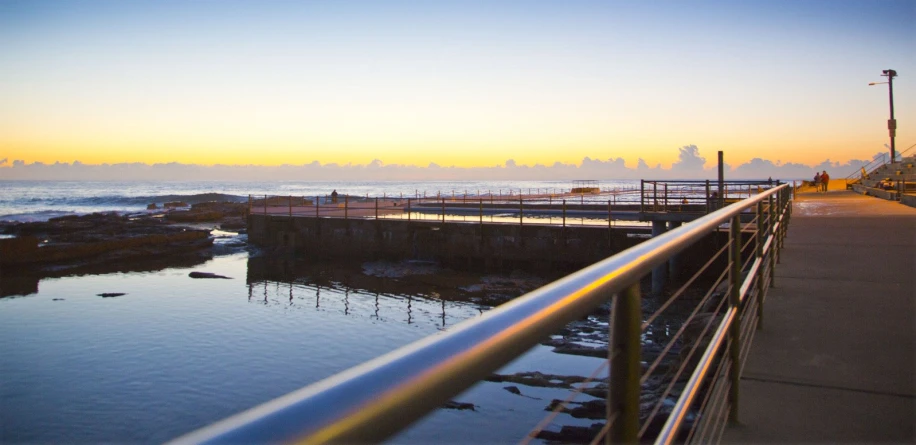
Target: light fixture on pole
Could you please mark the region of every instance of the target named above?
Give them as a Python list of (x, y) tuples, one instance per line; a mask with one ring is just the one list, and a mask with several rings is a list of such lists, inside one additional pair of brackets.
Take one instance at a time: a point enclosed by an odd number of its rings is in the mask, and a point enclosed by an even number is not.
[(894, 117), (893, 92), (892, 84), (893, 78), (897, 76), (896, 70), (889, 69), (887, 70), (882, 70), (882, 76), (889, 78), (887, 82), (873, 82), (868, 85), (874, 85), (887, 83), (889, 87), (890, 118), (888, 121), (888, 128), (890, 139), (890, 162), (894, 163), (896, 158), (895, 145), (896, 121)]

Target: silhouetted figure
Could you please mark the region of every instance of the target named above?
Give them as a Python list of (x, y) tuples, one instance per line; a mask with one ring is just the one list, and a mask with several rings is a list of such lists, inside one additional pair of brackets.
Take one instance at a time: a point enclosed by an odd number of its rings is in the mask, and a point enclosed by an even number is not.
[(826, 171), (824, 170), (821, 174), (821, 181), (823, 185), (823, 191), (826, 193), (828, 189), (829, 181), (830, 177)]
[(331, 196), (332, 203), (336, 203), (335, 204), (338, 202), (338, 194), (335, 188), (335, 190), (332, 191)]

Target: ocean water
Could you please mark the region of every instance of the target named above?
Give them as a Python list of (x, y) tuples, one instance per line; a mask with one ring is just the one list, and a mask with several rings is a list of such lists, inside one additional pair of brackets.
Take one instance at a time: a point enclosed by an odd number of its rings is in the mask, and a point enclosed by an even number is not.
[[(466, 286), (439, 283), (436, 278), (379, 273), (379, 269), (401, 270), (397, 265), (359, 264), (346, 267), (310, 262), (301, 258), (273, 258), (240, 247), (217, 249), (220, 254), (202, 262), (129, 271), (41, 277), (36, 290), (0, 299), (0, 442), (26, 443), (152, 443), (166, 441), (314, 382), (429, 335), (440, 333), (489, 309), (467, 297)], [(39, 220), (58, 215), (99, 211), (142, 212), (150, 202), (228, 200), (246, 201), (249, 194), (310, 196), (337, 192), (370, 196), (473, 189), (567, 188), (567, 182), (497, 183), (321, 183), (315, 182), (263, 183), (183, 182), (179, 183), (85, 182), (5, 182), (0, 208), (0, 221)], [(501, 384), (482, 382), (454, 400), (476, 404), (475, 411), (439, 410), (392, 440), (396, 443), (517, 443), (546, 413), (544, 409), (551, 399), (566, 398), (566, 390), (521, 387), (523, 395), (509, 393)], [(538, 371), (566, 375), (589, 375), (601, 364), (599, 359), (555, 354), (545, 347), (537, 347), (500, 372)], [(486, 282), (486, 278), (439, 270), (455, 282)], [(190, 271), (212, 272), (232, 279), (191, 280)], [(589, 425), (592, 421), (561, 415), (555, 425)], [(233, 245), (233, 236), (222, 234), (217, 244)], [(125, 293), (119, 297), (103, 298), (102, 293)]]
[[(361, 182), (305, 181), (250, 182), (208, 181), (155, 182), (135, 181), (20, 181), (0, 180), (0, 221), (39, 221), (58, 216), (110, 211), (125, 212), (145, 212), (148, 204), (181, 201), (191, 204), (209, 201), (247, 202), (249, 196), (260, 197), (266, 195), (316, 197), (329, 195), (333, 190), (353, 196), (388, 197), (436, 196), (440, 194), (448, 196), (476, 196), (489, 193), (496, 195), (542, 192), (558, 193), (570, 191), (572, 181), (373, 181)], [(599, 181), (601, 189), (633, 189), (639, 187), (639, 180)]]

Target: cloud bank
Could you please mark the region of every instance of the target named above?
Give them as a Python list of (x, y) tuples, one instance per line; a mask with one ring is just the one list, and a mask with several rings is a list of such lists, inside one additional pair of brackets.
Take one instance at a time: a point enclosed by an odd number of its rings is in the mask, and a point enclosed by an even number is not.
[[(578, 165), (557, 162), (551, 165), (520, 165), (510, 158), (504, 164), (488, 167), (446, 167), (433, 163), (426, 166), (387, 164), (377, 159), (365, 165), (312, 162), (308, 164), (272, 166), (244, 165), (205, 165), (173, 163), (146, 164), (140, 163), (93, 164), (57, 162), (50, 164), (36, 162), (28, 164), (21, 160), (9, 162), (7, 158), (0, 159), (0, 179), (13, 180), (224, 180), (367, 180), (507, 180), (640, 179), (716, 179), (717, 167), (713, 156), (712, 167), (706, 168), (707, 160), (696, 145), (679, 147), (678, 160), (666, 169), (660, 165), (650, 166), (640, 157), (635, 168), (628, 168), (623, 158), (593, 159), (586, 157)], [(735, 167), (725, 163), (725, 175), (727, 179), (808, 179), (818, 171), (826, 170), (838, 179), (854, 172), (871, 159), (852, 159), (842, 163), (826, 160), (816, 165), (807, 165), (755, 158)]]

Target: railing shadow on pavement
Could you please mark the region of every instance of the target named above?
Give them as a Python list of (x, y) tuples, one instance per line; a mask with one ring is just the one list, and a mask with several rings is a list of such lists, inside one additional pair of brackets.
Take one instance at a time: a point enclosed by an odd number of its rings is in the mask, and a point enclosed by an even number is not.
[[(774, 284), (774, 274), (791, 214), (791, 188), (785, 183), (725, 207), (522, 296), (438, 335), (431, 336), (321, 381), (176, 439), (173, 443), (257, 443), (299, 440), (306, 443), (353, 442), (376, 442), (389, 438), (569, 324), (610, 301), (608, 358), (592, 377), (609, 367), (612, 378), (606, 382), (606, 422), (595, 434), (591, 443), (651, 441), (658, 443), (716, 441), (729, 421), (737, 421), (739, 377), (755, 331), (762, 326), (763, 306), (768, 288)], [(727, 231), (729, 242), (710, 257), (704, 267), (647, 317), (642, 314), (640, 280), (656, 268), (714, 231)], [(656, 357), (643, 357), (642, 337), (703, 271), (717, 277), (695, 308)], [(662, 384), (664, 391), (651, 406), (640, 407), (646, 383), (660, 370), (661, 357), (678, 349), (683, 359)], [(563, 402), (522, 441), (530, 440), (565, 408)], [(683, 333), (698, 328), (702, 331), (692, 342), (686, 342)], [(741, 215), (752, 214), (750, 222), (741, 224)], [(720, 272), (709, 268), (716, 263), (725, 265)], [(676, 396), (673, 406), (665, 402)]]

